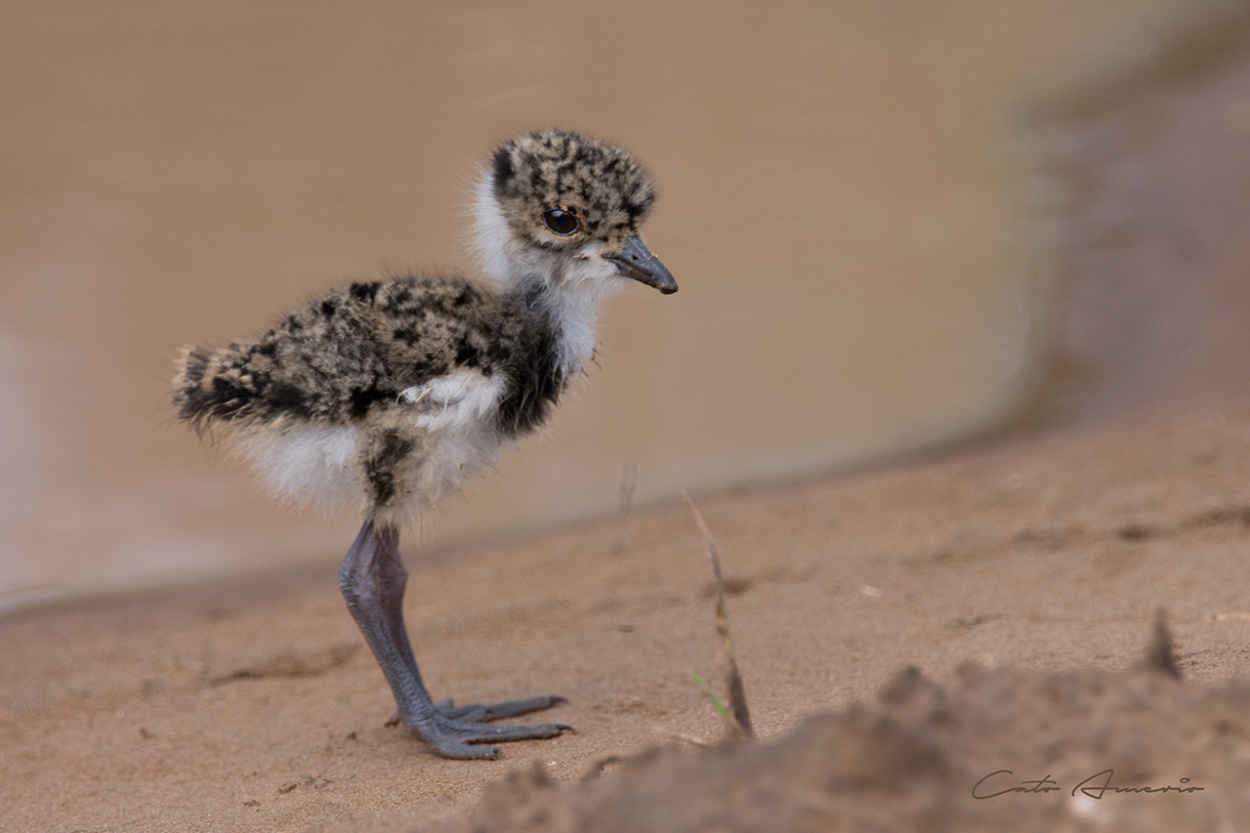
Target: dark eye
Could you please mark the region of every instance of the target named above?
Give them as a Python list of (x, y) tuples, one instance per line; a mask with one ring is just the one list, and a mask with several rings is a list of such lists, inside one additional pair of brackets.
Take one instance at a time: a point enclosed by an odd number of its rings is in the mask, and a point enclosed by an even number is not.
[(545, 225), (551, 232), (563, 236), (571, 235), (579, 229), (579, 223), (575, 215), (570, 212), (560, 209), (549, 209), (542, 214), (542, 218)]

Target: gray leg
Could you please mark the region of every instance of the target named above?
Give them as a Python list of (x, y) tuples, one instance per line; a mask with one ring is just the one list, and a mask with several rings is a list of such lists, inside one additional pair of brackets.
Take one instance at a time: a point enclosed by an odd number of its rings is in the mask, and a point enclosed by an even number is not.
[(515, 740), (553, 737), (571, 728), (560, 723), (529, 726), (494, 726), (485, 722), (544, 709), (564, 701), (557, 696), (539, 697), (487, 705), (452, 706), (450, 701), (434, 704), (421, 678), (403, 622), (402, 603), (408, 574), (399, 556), (397, 529), (387, 526), (378, 529), (372, 519), (366, 522), (340, 568), (339, 583), (349, 609), (379, 663), (397, 702), (398, 716), (408, 728), (444, 756), (454, 758), (494, 758), (500, 753), (496, 747), (470, 745)]

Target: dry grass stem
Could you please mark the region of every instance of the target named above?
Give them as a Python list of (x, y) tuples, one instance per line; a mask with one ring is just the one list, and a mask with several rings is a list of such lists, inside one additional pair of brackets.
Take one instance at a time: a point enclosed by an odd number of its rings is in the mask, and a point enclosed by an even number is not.
[(721, 642), (722, 653), (726, 667), (726, 674), (728, 711), (722, 713), (733, 735), (741, 740), (755, 737), (742, 679), (736, 662), (729, 622), (726, 598), (725, 583), (715, 542), (699, 509), (687, 493), (682, 493), (692, 513), (704, 540), (709, 560), (712, 567), (717, 600), (716, 609), (716, 626)]

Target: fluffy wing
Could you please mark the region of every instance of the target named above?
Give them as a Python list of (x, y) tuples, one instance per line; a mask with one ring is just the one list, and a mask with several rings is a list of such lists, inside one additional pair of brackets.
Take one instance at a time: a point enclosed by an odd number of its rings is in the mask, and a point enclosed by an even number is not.
[[(219, 349), (185, 348), (174, 382), (174, 402), (180, 416), (201, 430), (214, 423), (251, 426), (292, 420), (337, 425), (359, 422), (375, 409), (405, 402), (415, 405), (456, 399), (455, 387), (464, 385), (466, 371), (490, 379), (502, 370), (508, 358), (499, 322), (507, 320), (494, 293), (464, 281), (409, 277), (381, 282), (357, 283), (334, 290), (284, 318), (256, 340)], [(470, 404), (481, 411), (484, 401), (479, 394)]]

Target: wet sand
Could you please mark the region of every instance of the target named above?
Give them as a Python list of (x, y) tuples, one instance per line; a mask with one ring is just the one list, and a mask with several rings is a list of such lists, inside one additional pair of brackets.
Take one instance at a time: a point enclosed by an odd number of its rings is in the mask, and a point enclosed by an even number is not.
[[(1219, 730), (1186, 728), (1189, 756), (1163, 754), (1206, 688), (1244, 675), (1250, 661), (1250, 397), (1239, 393), (1144, 410), (1116, 421), (1059, 430), (798, 485), (699, 497), (727, 573), (737, 652), (757, 730), (765, 740), (783, 736), (815, 711), (839, 711), (822, 759), (809, 749), (789, 784), (811, 800), (803, 772), (868, 767), (860, 781), (830, 778), (817, 805), (903, 827), (924, 803), (948, 792), (942, 818), (979, 823), (991, 811), (968, 796), (976, 760), (989, 771), (1047, 761), (1073, 769), (1097, 763), (1098, 754), (1071, 745), (1100, 739), (1108, 756), (1127, 743), (1137, 781), (1165, 783), (1205, 775), (1205, 793), (1170, 796), (1172, 821), (1235, 818), (1235, 795), (1220, 793), (1250, 751), (1248, 712), (1219, 706)], [(407, 554), (412, 575), (407, 610), (423, 670), (435, 695), (486, 700), (558, 692), (571, 700), (554, 714), (578, 730), (559, 739), (509, 745), (496, 763), (440, 760), (400, 729), (386, 727), (390, 695), (338, 597), (332, 562), (282, 574), (11, 615), (0, 623), (0, 801), (2, 830), (408, 830), (462, 822), (490, 786), (518, 772), (538, 787), (513, 784), (503, 807), (539, 807), (547, 828), (496, 817), (497, 829), (597, 829), (551, 803), (633, 782), (650, 767), (678, 766), (667, 756), (596, 775), (598, 762), (661, 745), (717, 740), (724, 728), (689, 672), (716, 680), (720, 666), (704, 544), (686, 507), (673, 503), (543, 537), (457, 551)], [(982, 679), (962, 665), (1090, 673), (1128, 668), (1142, 655), (1157, 609), (1166, 609), (1184, 682), (1178, 687), (1124, 676), (1062, 684), (1037, 674)], [(857, 703), (894, 711), (891, 725), (931, 727), (923, 745), (952, 760), (920, 775), (882, 794), (880, 771), (911, 756), (864, 729), (865, 713), (843, 711)], [(943, 687), (954, 710), (983, 716), (978, 746), (926, 721), (926, 690), (875, 706), (880, 691), (908, 665)], [(1000, 805), (1021, 828), (1084, 829), (1061, 793)], [(680, 774), (684, 804), (714, 808), (733, 791), (699, 795), (715, 776)], [(1069, 693), (1071, 706), (1015, 722), (1012, 710), (1047, 702), (1047, 685)], [(1108, 724), (1101, 693), (1124, 688), (1133, 720)], [(757, 774), (787, 757), (770, 751), (742, 768)], [(658, 806), (663, 796), (634, 792), (636, 806)], [(1020, 696), (975, 700), (996, 685)], [(1102, 730), (1075, 731), (1081, 718)], [(549, 776), (564, 792), (540, 785)]]

